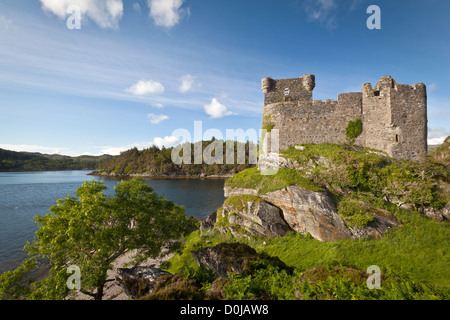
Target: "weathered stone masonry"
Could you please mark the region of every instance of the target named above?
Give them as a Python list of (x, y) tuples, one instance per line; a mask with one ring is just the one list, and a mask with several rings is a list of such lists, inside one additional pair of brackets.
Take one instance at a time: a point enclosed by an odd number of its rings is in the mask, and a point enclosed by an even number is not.
[[(315, 86), (315, 75), (306, 74), (299, 78), (275, 80), (270, 78), (262, 78), (262, 89), (264, 93), (263, 129), (269, 124), (271, 129), (279, 129), (279, 145), (280, 151), (301, 143), (338, 143), (346, 141), (345, 128), (350, 120), (362, 119), (363, 133), (354, 142), (359, 145), (383, 151), (395, 159), (403, 159), (414, 160), (418, 158), (419, 154), (427, 152), (427, 97), (425, 85), (421, 83), (410, 86), (397, 83), (391, 76), (382, 77), (373, 89), (370, 83), (363, 84), (361, 92), (339, 94), (337, 100), (312, 100), (312, 93)], [(265, 136), (265, 141), (270, 141), (270, 133)]]

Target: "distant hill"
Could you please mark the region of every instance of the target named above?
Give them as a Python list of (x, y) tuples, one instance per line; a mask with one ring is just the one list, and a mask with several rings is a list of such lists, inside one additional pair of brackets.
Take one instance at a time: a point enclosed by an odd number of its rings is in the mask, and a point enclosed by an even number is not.
[(9, 151), (11, 150), (0, 149), (0, 172), (11, 171), (43, 171), (66, 170), (92, 170), (96, 169), (98, 165), (113, 157), (109, 155), (95, 156), (81, 156), (73, 157), (55, 154), (51, 155), (38, 153)]
[(450, 136), (448, 136), (442, 144), (438, 146), (432, 147), (432, 149), (430, 153), (430, 156), (435, 160), (439, 162), (443, 163), (447, 165), (450, 165)]

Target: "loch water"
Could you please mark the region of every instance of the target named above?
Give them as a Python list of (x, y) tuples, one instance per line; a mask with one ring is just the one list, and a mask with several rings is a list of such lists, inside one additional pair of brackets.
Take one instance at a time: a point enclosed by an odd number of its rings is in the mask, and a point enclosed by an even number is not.
[[(15, 269), (27, 257), (23, 249), (27, 241), (32, 241), (37, 227), (33, 220), (34, 216), (47, 214), (50, 207), (56, 204), (56, 200), (64, 198), (68, 195), (74, 195), (76, 189), (81, 186), (84, 181), (103, 181), (108, 188), (104, 193), (113, 194), (113, 188), (120, 180), (120, 178), (87, 175), (91, 171), (46, 171), (44, 172), (0, 172), (0, 274), (6, 271)], [(146, 183), (152, 187), (156, 193), (180, 205), (185, 206), (185, 214), (202, 219), (221, 206), (224, 200), (224, 179), (145, 179)]]

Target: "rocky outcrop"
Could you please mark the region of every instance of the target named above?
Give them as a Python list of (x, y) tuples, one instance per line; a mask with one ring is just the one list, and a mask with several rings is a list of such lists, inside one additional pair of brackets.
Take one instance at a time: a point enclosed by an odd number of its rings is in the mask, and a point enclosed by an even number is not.
[(118, 274), (116, 278), (117, 281), (127, 295), (128, 296), (133, 299), (137, 299), (148, 294), (152, 292), (157, 281), (159, 277), (171, 274), (158, 268), (138, 266), (139, 267), (127, 268), (118, 268), (117, 272)]
[(359, 228), (348, 226), (348, 228), (352, 236), (351, 237), (352, 239), (369, 238), (376, 238), (380, 239), (389, 229), (400, 226), (400, 224), (393, 214), (386, 210), (381, 209), (367, 204), (365, 204), (366, 210), (375, 218), (370, 224), (363, 228)]
[(258, 194), (258, 190), (247, 188), (234, 188), (224, 187), (224, 196), (227, 198), (234, 196), (241, 195), (252, 195), (257, 196)]
[[(248, 197), (248, 192), (241, 197), (248, 200), (241, 206), (231, 205), (226, 201), (218, 214), (218, 219), (227, 221), (218, 228), (224, 231), (230, 231), (235, 237), (241, 237), (246, 235), (270, 237), (284, 236), (290, 229), (303, 234), (309, 234), (316, 239), (322, 241), (332, 241), (344, 239), (381, 238), (389, 229), (399, 226), (398, 222), (390, 212), (365, 204), (368, 213), (375, 219), (363, 228), (348, 226), (338, 213), (335, 205), (330, 195), (326, 192), (313, 192), (294, 185), (289, 187), (262, 195)], [(238, 189), (234, 189), (231, 193), (236, 199), (239, 193)]]
[(194, 259), (198, 265), (214, 272), (217, 277), (228, 277), (231, 273), (242, 274), (246, 273), (251, 274), (259, 267), (266, 267), (261, 265), (261, 260), (267, 265), (271, 265), (281, 269), (292, 270), (276, 257), (271, 257), (264, 253), (258, 253), (252, 248), (247, 245), (239, 243), (221, 243), (213, 247), (207, 247), (200, 250), (191, 252)]
[(445, 206), (439, 210), (431, 207), (423, 209), (422, 211), (427, 217), (439, 222), (441, 222), (445, 220), (450, 220), (450, 203)]
[(217, 212), (215, 211), (210, 214), (204, 219), (200, 222), (201, 229), (210, 229), (214, 228), (214, 224), (216, 223), (217, 217)]
[(224, 204), (221, 214), (223, 219), (227, 219), (228, 223), (228, 229), (232, 232), (234, 236), (239, 237), (247, 233), (254, 236), (262, 236), (271, 238), (285, 235), (290, 228), (287, 223), (283, 220), (281, 211), (279, 208), (264, 201), (250, 201), (243, 199), (243, 203), (238, 206), (229, 204)]
[(302, 234), (309, 233), (315, 238), (321, 241), (330, 241), (351, 238), (351, 233), (346, 227), (343, 221), (337, 213), (336, 208), (330, 196), (324, 192), (314, 192), (295, 186), (286, 188), (265, 194), (261, 196), (263, 199), (281, 209), (283, 213), (283, 218), (292, 229)]

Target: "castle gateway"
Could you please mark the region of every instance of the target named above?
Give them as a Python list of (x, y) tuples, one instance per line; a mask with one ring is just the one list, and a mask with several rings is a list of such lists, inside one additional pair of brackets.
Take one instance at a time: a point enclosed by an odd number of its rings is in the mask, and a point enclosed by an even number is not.
[[(361, 92), (338, 94), (338, 100), (312, 100), (312, 92), (315, 86), (315, 75), (306, 74), (299, 78), (275, 80), (271, 78), (262, 78), (262, 89), (264, 93), (263, 128), (269, 127), (275, 129), (279, 129), (279, 149), (283, 150), (301, 143), (341, 143), (346, 141), (345, 130), (349, 121), (361, 119), (363, 129), (361, 135), (355, 140), (355, 144), (383, 151), (393, 158), (398, 159), (417, 160), (420, 153), (427, 153), (427, 101), (426, 86), (421, 83), (410, 85), (399, 84), (390, 76), (382, 77), (373, 89), (370, 83), (363, 84)], [(265, 138), (270, 139), (270, 132)]]

